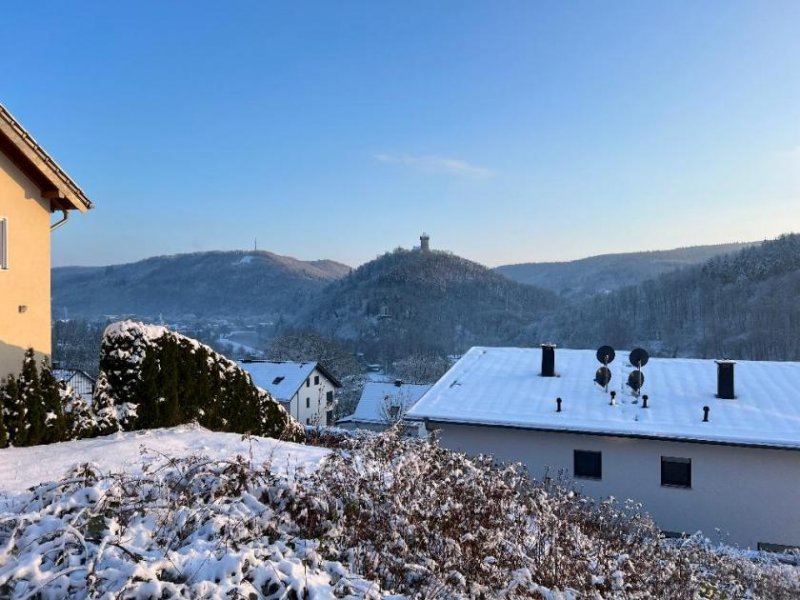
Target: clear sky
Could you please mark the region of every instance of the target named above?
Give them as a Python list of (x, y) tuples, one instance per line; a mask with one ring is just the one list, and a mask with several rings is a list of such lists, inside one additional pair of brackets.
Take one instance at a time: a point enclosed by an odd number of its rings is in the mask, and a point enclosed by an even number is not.
[(424, 229), (431, 235), (432, 245), (490, 265), (514, 262), (570, 259), (601, 253), (762, 239), (800, 229), (800, 1), (549, 2), (455, 1), (341, 2), (104, 2), (3, 2), (0, 24), (0, 100), (81, 185), (98, 207), (54, 233), (54, 264), (110, 264), (154, 255), (205, 250), (260, 248), (305, 259), (332, 258), (355, 266), (397, 246), (411, 247)]

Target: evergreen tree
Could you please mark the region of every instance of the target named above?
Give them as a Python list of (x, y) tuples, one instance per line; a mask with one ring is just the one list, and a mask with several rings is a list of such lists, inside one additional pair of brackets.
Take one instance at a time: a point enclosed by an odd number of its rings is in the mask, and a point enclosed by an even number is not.
[(158, 426), (171, 427), (184, 422), (179, 399), (179, 373), (185, 371), (188, 365), (178, 365), (179, 355), (182, 360), (190, 359), (191, 355), (179, 351), (177, 343), (173, 340), (164, 340), (160, 361), (160, 395), (161, 400), (160, 407), (160, 422)]
[(41, 365), (40, 382), (42, 401), (45, 411), (45, 429), (41, 443), (47, 444), (68, 440), (68, 425), (63, 406), (66, 389), (66, 385), (55, 378), (47, 361), (45, 359)]
[(8, 444), (17, 447), (25, 445), (27, 411), (25, 404), (22, 400), (19, 390), (19, 386), (17, 380), (13, 375), (9, 375), (5, 383), (4, 413), (8, 442)]
[(304, 431), (271, 397), (267, 397), (253, 385), (248, 375), (235, 363), (191, 339), (162, 328), (126, 321), (108, 326), (101, 346), (100, 371), (95, 391), (95, 409), (99, 436), (119, 428), (124, 429), (165, 427), (196, 420), (209, 429), (252, 433), (300, 440)]
[(8, 444), (8, 439), (7, 430), (5, 426), (5, 417), (6, 391), (6, 386), (5, 381), (0, 381), (0, 448), (5, 448)]
[(140, 369), (140, 382), (135, 386), (132, 400), (137, 404), (137, 414), (133, 428), (140, 429), (161, 428), (161, 408), (159, 378), (159, 367), (156, 352), (151, 352), (144, 356)]
[(23, 441), (16, 444), (29, 446), (41, 444), (44, 437), (46, 416), (36, 359), (33, 349), (29, 348), (25, 353), (22, 370), (19, 380), (19, 394), (21, 401), (26, 406), (26, 433)]
[(68, 439), (79, 439), (90, 438), (98, 435), (98, 428), (97, 419), (90, 405), (78, 394), (70, 390), (64, 390), (63, 395), (64, 412), (66, 420), (68, 433)]

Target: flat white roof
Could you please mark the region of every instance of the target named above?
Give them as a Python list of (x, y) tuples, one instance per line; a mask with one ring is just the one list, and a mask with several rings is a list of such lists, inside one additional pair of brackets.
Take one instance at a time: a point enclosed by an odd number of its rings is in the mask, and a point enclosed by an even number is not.
[[(640, 393), (648, 395), (648, 408), (642, 408), (642, 402), (626, 384), (633, 367), (629, 363), (627, 351), (617, 351), (615, 360), (609, 366), (613, 376), (608, 390), (617, 392), (616, 405), (609, 405), (610, 395), (593, 380), (599, 364), (594, 350), (555, 349), (555, 377), (541, 377), (541, 349), (473, 347), (407, 413), (408, 418), (447, 422), (610, 435), (619, 435), (678, 440), (800, 449), (800, 362), (737, 361), (735, 365), (735, 400), (717, 399), (717, 365), (711, 359), (652, 358), (642, 370), (646, 380)], [(710, 407), (709, 422), (703, 422), (703, 406)], [(556, 412), (556, 397), (562, 398), (562, 412)]]
[(387, 412), (390, 406), (398, 406), (404, 412), (416, 403), (432, 386), (427, 384), (411, 384), (403, 383), (399, 386), (392, 382), (378, 382), (368, 381), (365, 385), (355, 411), (351, 416), (344, 418), (349, 421), (382, 423), (387, 421)]
[(284, 362), (259, 361), (255, 362), (240, 362), (239, 366), (250, 374), (255, 385), (267, 391), (275, 398), (280, 401), (288, 402), (317, 366), (316, 362), (299, 363), (295, 362)]

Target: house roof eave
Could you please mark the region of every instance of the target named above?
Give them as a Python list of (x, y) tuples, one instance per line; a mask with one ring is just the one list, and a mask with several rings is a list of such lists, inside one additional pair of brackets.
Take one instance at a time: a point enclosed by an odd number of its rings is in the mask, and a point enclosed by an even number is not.
[(77, 210), (83, 213), (95, 207), (83, 191), (74, 181), (34, 139), (2, 104), (0, 104), (0, 136), (3, 142), (2, 148), (12, 161), (41, 188), (43, 197), (51, 202), (52, 210)]

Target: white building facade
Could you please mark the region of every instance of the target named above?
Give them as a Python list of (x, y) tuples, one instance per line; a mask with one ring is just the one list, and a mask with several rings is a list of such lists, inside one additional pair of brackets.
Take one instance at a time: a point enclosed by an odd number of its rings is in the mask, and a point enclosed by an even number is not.
[(316, 426), (327, 426), (333, 424), (333, 413), (336, 403), (336, 390), (341, 387), (340, 382), (323, 366), (316, 362), (301, 363), (297, 362), (241, 361), (239, 365), (250, 374), (255, 384), (268, 392), (283, 405), (292, 417), (302, 424)]
[(670, 534), (701, 532), (712, 540), (753, 548), (800, 547), (800, 363), (738, 363), (735, 398), (717, 399), (717, 371), (713, 360), (653, 359), (643, 368), (645, 384), (638, 395), (625, 384), (633, 368), (620, 357), (607, 390), (591, 380), (598, 363), (592, 351), (558, 350), (555, 377), (541, 377), (541, 350), (510, 348), (472, 348), (409, 412), (409, 417), (423, 420), (428, 430), (437, 430), (444, 447), (472, 454), (491, 453), (499, 460), (524, 462), (533, 478), (568, 476), (582, 493), (599, 498), (639, 501), (661, 529)]

